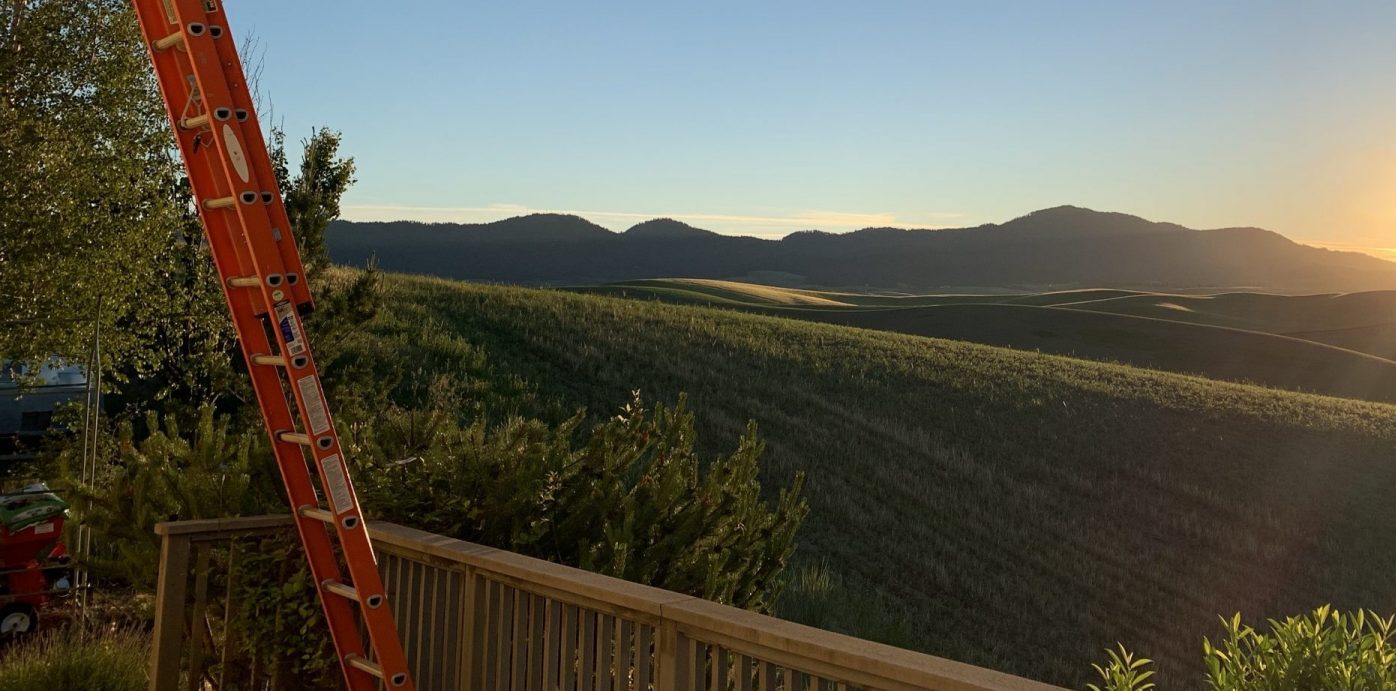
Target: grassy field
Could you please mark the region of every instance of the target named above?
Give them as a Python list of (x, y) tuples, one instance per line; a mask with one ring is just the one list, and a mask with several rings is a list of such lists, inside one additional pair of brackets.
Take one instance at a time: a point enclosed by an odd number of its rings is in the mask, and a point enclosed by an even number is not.
[(1107, 289), (1068, 291), (1028, 295), (898, 295), (790, 289), (724, 281), (658, 279), (582, 289), (586, 292), (680, 303), (727, 307), (792, 318), (1028, 350), (1313, 393), (1384, 402), (1396, 402), (1396, 332), (1396, 325), (1367, 326), (1396, 314), (1396, 292), (1311, 296), (1285, 296), (1241, 293), (1212, 296), (1159, 294)]
[(1282, 334), (1365, 327), (1396, 322), (1396, 291), (1375, 291), (1361, 293), (1290, 296), (1253, 293), (1233, 293), (1205, 296), (1138, 294), (1109, 299), (1096, 299), (1071, 303), (1072, 308), (1232, 327)]
[(606, 416), (638, 389), (651, 401), (669, 401), (687, 391), (699, 416), (701, 442), (710, 453), (730, 449), (748, 420), (757, 420), (768, 446), (766, 479), (784, 485), (797, 470), (807, 472), (812, 512), (801, 538), (797, 584), (786, 604), (786, 614), (819, 625), (1054, 682), (1079, 686), (1102, 649), (1119, 641), (1159, 660), (1164, 680), (1194, 680), (1202, 636), (1218, 632), (1217, 615), (1241, 611), (1251, 620), (1306, 611), (1319, 603), (1396, 612), (1396, 519), (1389, 502), (1396, 480), (1396, 407), (1273, 390), (979, 345), (658, 302), (389, 276), (387, 309), (348, 343), (350, 355), (384, 366), (464, 380), (495, 408), (557, 416), (579, 405)]

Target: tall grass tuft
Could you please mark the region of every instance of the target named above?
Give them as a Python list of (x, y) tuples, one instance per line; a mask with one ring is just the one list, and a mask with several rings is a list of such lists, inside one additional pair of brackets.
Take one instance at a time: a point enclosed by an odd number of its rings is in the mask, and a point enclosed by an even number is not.
[(147, 634), (132, 630), (94, 632), (75, 627), (42, 634), (28, 640), (21, 641), (0, 652), (0, 689), (7, 691), (142, 691), (148, 687), (147, 664), (150, 640)]

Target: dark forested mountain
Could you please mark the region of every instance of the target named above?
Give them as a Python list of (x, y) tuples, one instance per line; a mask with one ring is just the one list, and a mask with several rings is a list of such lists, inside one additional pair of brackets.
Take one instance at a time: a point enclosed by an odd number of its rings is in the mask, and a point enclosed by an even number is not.
[(1329, 292), (1396, 288), (1396, 264), (1352, 252), (1339, 252), (1297, 244), (1274, 232), (1256, 228), (1196, 230), (1126, 215), (1065, 206), (1035, 212), (1002, 224), (947, 230), (872, 228), (841, 234), (802, 230), (777, 241), (719, 235), (669, 219), (650, 220), (618, 234), (573, 215), (535, 214), (485, 224), (359, 223), (338, 221), (329, 231), (330, 252), (337, 262), (360, 264), (372, 255), (387, 270), (478, 280), (536, 284), (590, 284), (656, 277), (731, 278), (820, 286), (921, 290), (981, 288), (1048, 290), (1101, 286), (1153, 289), (1231, 288), (1283, 292)]

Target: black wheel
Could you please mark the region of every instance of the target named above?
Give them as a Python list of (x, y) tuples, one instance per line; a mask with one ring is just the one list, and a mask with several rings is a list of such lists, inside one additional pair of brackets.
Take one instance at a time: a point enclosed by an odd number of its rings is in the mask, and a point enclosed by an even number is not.
[(31, 605), (24, 603), (13, 603), (0, 608), (0, 638), (7, 638), (35, 633), (38, 631), (39, 623), (37, 610)]

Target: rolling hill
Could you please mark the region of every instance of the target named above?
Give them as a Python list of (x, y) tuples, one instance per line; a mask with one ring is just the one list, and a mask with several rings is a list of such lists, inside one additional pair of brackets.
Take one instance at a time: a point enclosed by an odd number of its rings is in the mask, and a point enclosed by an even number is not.
[(1169, 295), (1107, 289), (1069, 291), (1029, 295), (887, 295), (789, 289), (733, 282), (690, 279), (657, 279), (574, 289), (583, 292), (735, 308), (782, 317), (985, 344), (1125, 364), (1159, 370), (1349, 398), (1396, 403), (1396, 362), (1381, 356), (1396, 351), (1396, 333), (1371, 327), (1341, 328), (1349, 323), (1368, 324), (1396, 313), (1396, 292), (1309, 296), (1230, 294), (1211, 296)]
[(809, 586), (819, 578), (797, 578), (784, 611), (804, 621), (1054, 682), (1079, 686), (1104, 649), (1118, 641), (1159, 661), (1163, 682), (1184, 685), (1196, 677), (1201, 637), (1218, 634), (1217, 615), (1241, 611), (1250, 620), (1302, 612), (1318, 604), (1396, 612), (1396, 517), (1388, 508), (1396, 471), (1396, 408), (979, 345), (700, 307), (391, 275), (385, 280), (387, 309), (345, 343), (346, 355), (367, 363), (464, 381), (481, 396), (525, 401), (506, 412), (564, 416), (576, 405), (606, 416), (639, 389), (649, 401), (669, 401), (686, 391), (699, 419), (700, 444), (711, 454), (729, 450), (749, 419), (758, 420), (767, 448), (764, 476), (775, 485), (807, 472), (811, 515), (802, 534), (797, 573), (827, 573), (829, 588)]
[(1247, 329), (1279, 334), (1291, 334), (1371, 327), (1396, 322), (1396, 291), (1372, 291), (1359, 293), (1302, 295), (1297, 296), (1249, 293), (1231, 293), (1212, 295), (1127, 294), (1116, 296), (1092, 296), (1057, 305), (1078, 309)]
[(667, 276), (767, 281), (774, 276), (791, 285), (930, 291), (1004, 289), (1032, 292), (1103, 286), (1146, 290), (1229, 289), (1280, 292), (1318, 292), (1396, 289), (1396, 264), (1357, 253), (1336, 252), (1297, 244), (1273, 232), (1252, 228), (1195, 230), (1118, 213), (1105, 213), (1072, 206), (1042, 210), (1002, 224), (947, 230), (866, 229), (844, 234), (804, 231), (776, 240), (718, 235), (668, 219), (649, 221), (617, 234), (575, 216), (536, 214), (481, 225), (335, 222), (327, 234), (333, 260), (358, 266), (373, 255), (386, 270), (484, 281), (550, 285), (607, 283)]

